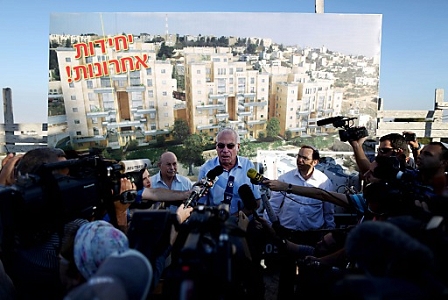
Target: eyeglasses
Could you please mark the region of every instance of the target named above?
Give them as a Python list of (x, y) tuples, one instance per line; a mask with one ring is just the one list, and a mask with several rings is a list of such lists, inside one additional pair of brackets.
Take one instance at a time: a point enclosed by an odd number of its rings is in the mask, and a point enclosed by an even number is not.
[(380, 148), (379, 147), (378, 152), (382, 154), (386, 154), (390, 152), (396, 150), (393, 148)]
[(222, 143), (218, 143), (217, 146), (220, 149), (225, 149), (223, 148), (227, 147), (227, 149), (233, 149), (236, 145), (232, 143), (226, 144)]

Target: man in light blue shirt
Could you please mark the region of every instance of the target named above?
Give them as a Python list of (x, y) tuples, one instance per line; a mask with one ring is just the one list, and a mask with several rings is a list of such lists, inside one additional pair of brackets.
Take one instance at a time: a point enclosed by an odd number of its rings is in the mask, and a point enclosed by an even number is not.
[(249, 185), (253, 193), (256, 203), (253, 205), (259, 206), (261, 196), (259, 186), (252, 184), (247, 174), (248, 170), (255, 167), (252, 161), (246, 158), (237, 155), (240, 147), (240, 138), (237, 132), (230, 128), (226, 128), (219, 132), (216, 138), (216, 145), (217, 157), (211, 159), (202, 165), (199, 171), (198, 181), (205, 177), (209, 171), (220, 165), (223, 167), (223, 173), (219, 175), (217, 181), (205, 196), (199, 199), (199, 203), (211, 206), (218, 206), (222, 203), (228, 202), (230, 215), (236, 215), (241, 209), (246, 215), (250, 215), (251, 211), (244, 211), (245, 206), (238, 192), (240, 187), (245, 184)]
[[(151, 177), (151, 188), (163, 188), (171, 190), (182, 191), (187, 191), (192, 189), (192, 183), (190, 179), (177, 173), (177, 159), (176, 155), (172, 152), (167, 151), (162, 154), (158, 163), (159, 172)], [(170, 199), (166, 199), (167, 204), (170, 204), (170, 210), (173, 209), (175, 213), (177, 208), (183, 201), (170, 201)]]

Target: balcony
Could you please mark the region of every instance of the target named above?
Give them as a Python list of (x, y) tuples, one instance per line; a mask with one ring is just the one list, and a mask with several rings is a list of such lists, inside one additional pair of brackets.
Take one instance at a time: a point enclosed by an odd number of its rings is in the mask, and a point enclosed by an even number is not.
[(332, 108), (326, 109), (324, 108), (320, 108), (316, 111), (321, 112), (324, 114), (330, 114), (334, 112), (334, 109)]
[(198, 130), (211, 129), (218, 129), (222, 127), (218, 124), (209, 124), (207, 125), (199, 125), (196, 127)]
[(299, 111), (299, 109), (296, 113), (296, 115), (301, 116), (306, 116), (310, 114), (310, 112), (308, 111)]
[(266, 106), (268, 104), (267, 101), (263, 101), (259, 100), (258, 101), (250, 102), (245, 102), (244, 105), (246, 107), (255, 106), (259, 107), (262, 106)]
[(98, 94), (103, 93), (113, 93), (115, 89), (112, 87), (99, 87), (94, 89), (94, 93)]
[(136, 126), (141, 125), (140, 121), (128, 121), (114, 122), (110, 122), (104, 121), (106, 122), (102, 122), (102, 123), (103, 126), (107, 126), (108, 129), (113, 128), (118, 128), (132, 126)]
[(198, 105), (197, 104), (196, 109), (200, 110), (213, 109), (225, 108), (225, 104), (209, 104), (205, 105)]
[(93, 111), (86, 113), (86, 116), (90, 118), (105, 117), (109, 116), (109, 112), (105, 111), (104, 111), (96, 110), (98, 111)]
[(127, 92), (140, 92), (145, 91), (146, 87), (143, 85), (137, 85), (133, 86), (127, 86), (126, 89)]
[(167, 129), (156, 129), (152, 130), (147, 130), (142, 133), (146, 136), (150, 136), (165, 135), (170, 133), (171, 132)]
[(156, 111), (157, 110), (153, 107), (154, 108), (146, 108), (138, 109), (137, 108), (136, 113), (140, 114), (144, 114), (155, 113)]
[(253, 113), (249, 111), (250, 112), (242, 111), (240, 112), (239, 110), (237, 113), (238, 116), (251, 116)]
[(216, 114), (216, 118), (219, 119), (224, 119), (229, 117), (229, 114), (227, 113), (218, 113), (220, 114)]
[(95, 136), (85, 137), (74, 136), (72, 139), (74, 143), (94, 142), (97, 142), (106, 140), (106, 136), (98, 135)]
[(228, 96), (229, 95), (224, 93), (222, 94), (209, 94), (208, 97), (210, 99), (226, 99)]
[(296, 127), (292, 128), (288, 128), (287, 130), (291, 131), (292, 132), (303, 132), (301, 131), (305, 132), (306, 131), (306, 127)]
[(265, 119), (262, 119), (258, 120), (251, 120), (245, 121), (246, 124), (250, 125), (265, 124), (267, 121)]

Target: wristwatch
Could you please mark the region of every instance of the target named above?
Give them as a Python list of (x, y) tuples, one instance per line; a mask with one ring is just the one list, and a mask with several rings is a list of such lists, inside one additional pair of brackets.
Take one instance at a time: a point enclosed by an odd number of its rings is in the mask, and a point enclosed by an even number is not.
[(287, 194), (288, 192), (288, 194), (292, 192), (292, 184), (289, 184), (287, 189), (286, 192)]

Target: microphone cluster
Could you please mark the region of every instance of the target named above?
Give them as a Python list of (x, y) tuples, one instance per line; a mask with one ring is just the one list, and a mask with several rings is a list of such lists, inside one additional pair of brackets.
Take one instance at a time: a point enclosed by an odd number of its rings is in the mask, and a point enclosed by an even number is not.
[(222, 166), (218, 165), (207, 173), (205, 177), (201, 179), (198, 183), (196, 183), (190, 195), (186, 201), (184, 203), (184, 207), (192, 206), (196, 205), (197, 200), (206, 194), (211, 187), (215, 184), (218, 179), (218, 176), (222, 174), (224, 170)]

